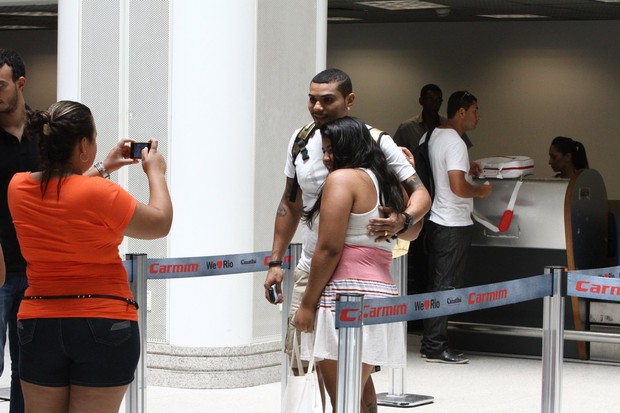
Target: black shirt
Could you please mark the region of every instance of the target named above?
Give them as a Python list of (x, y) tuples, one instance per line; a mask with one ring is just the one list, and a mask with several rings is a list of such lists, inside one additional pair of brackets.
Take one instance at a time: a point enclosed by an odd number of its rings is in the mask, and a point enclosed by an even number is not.
[(7, 191), (9, 183), (14, 174), (18, 172), (31, 171), (38, 171), (40, 162), (38, 137), (28, 137), (26, 133), (22, 137), (21, 141), (11, 134), (0, 128), (0, 240), (3, 250), (6, 266), (7, 273), (16, 272), (26, 273), (26, 263), (21, 253), (12, 219), (8, 208), (7, 195)]

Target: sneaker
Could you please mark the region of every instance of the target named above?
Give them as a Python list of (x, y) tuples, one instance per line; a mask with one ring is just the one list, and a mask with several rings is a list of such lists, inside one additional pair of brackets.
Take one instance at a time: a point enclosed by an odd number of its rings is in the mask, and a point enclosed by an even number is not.
[(438, 354), (427, 354), (426, 359), (427, 362), (434, 362), (450, 364), (465, 364), (469, 362), (469, 359), (465, 358), (463, 355), (459, 355), (453, 352), (449, 349), (448, 349)]
[[(447, 351), (448, 351), (453, 354), (460, 357), (464, 356), (464, 353), (461, 351), (456, 350), (448, 348)], [(420, 357), (422, 358), (426, 358), (429, 353), (426, 351), (421, 349), (420, 352)]]

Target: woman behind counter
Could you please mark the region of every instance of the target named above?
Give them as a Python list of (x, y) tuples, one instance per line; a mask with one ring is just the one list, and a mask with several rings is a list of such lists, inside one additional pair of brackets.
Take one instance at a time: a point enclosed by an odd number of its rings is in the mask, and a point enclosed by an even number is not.
[[(401, 212), (406, 204), (398, 178), (388, 170), (387, 162), (380, 148), (373, 140), (365, 124), (357, 118), (344, 117), (322, 126), (324, 161), (329, 173), (318, 199), (313, 208), (304, 214), (305, 222), (312, 223), (318, 216), (318, 241), (312, 261), (308, 284), (300, 306), (295, 315), (295, 325), (298, 330), (309, 333), (315, 330), (316, 338), (314, 355), (334, 410), (336, 401), (336, 393), (338, 346), (338, 334), (335, 328), (335, 301), (337, 293), (354, 291), (364, 293), (366, 299), (398, 296), (398, 292), (390, 273), (390, 267), (394, 242), (375, 242), (375, 236), (369, 236), (367, 226), (370, 218), (381, 216), (379, 205), (387, 206)], [(405, 358), (404, 339), (404, 329), (400, 323), (363, 326), (362, 380), (361, 389), (365, 386), (374, 365), (402, 368)], [(311, 358), (313, 338), (308, 334), (302, 334), (302, 359)], [(407, 240), (415, 239), (421, 228), (421, 221), (399, 236)], [(367, 408), (362, 402), (360, 411), (367, 412)]]
[(578, 171), (589, 167), (585, 149), (582, 143), (567, 137), (557, 136), (552, 142), (549, 149), (549, 164), (556, 173), (555, 177), (562, 178), (570, 178)]
[[(127, 274), (117, 249), (125, 236), (147, 240), (168, 235), (172, 220), (172, 206), (165, 178), (166, 162), (157, 149), (157, 140), (151, 140), (151, 150), (142, 150), (142, 167), (148, 178), (150, 192), (149, 205), (142, 204), (117, 184), (103, 178), (84, 176), (96, 157), (97, 148), (95, 123), (89, 108), (77, 102), (62, 101), (54, 104), (46, 111), (37, 112), (29, 125), (40, 137), (42, 171), (17, 173), (9, 184), (8, 201), (22, 252), (27, 262), (28, 288), (18, 314), (18, 332), (20, 347), (20, 374), (27, 413), (62, 413), (66, 412), (117, 413), (128, 385), (132, 382), (140, 353), (137, 307), (129, 288)], [(128, 153), (127, 140), (123, 140), (107, 155), (108, 166), (114, 170), (133, 161), (125, 158)]]

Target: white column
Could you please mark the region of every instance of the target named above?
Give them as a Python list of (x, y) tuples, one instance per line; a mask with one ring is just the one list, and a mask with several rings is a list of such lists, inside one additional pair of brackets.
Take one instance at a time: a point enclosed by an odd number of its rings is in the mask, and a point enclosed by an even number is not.
[[(254, 204), (254, 138), (256, 7), (255, 0), (240, 0), (219, 3), (215, 9), (207, 1), (173, 1), (171, 33), (172, 66), (171, 95), (171, 166), (172, 194), (175, 209), (173, 232), (170, 237), (170, 255), (174, 257), (213, 255), (252, 252)], [(254, 293), (249, 273), (240, 275), (176, 280), (170, 281), (169, 296), (170, 345), (177, 346), (217, 347), (250, 344), (252, 329), (252, 302)]]
[(79, 29), (80, 17), (80, 6), (81, 2), (72, 0), (59, 0), (58, 5), (58, 52), (57, 75), (57, 96), (58, 100), (78, 100), (80, 95), (79, 86), (80, 73), (79, 68), (79, 49), (80, 33)]
[[(291, 131), (310, 120), (306, 107), (307, 85), (312, 76), (325, 67), (326, 23), (327, 0), (298, 3), (274, 0), (245, 0), (221, 2), (215, 10), (205, 0), (159, 0), (147, 3), (124, 0), (59, 0), (59, 37), (58, 98), (83, 101), (93, 109), (97, 123), (101, 156), (127, 129), (133, 138), (157, 137), (168, 161), (168, 180), (174, 204), (174, 222), (169, 238), (159, 241), (127, 241), (120, 252), (145, 252), (151, 257), (198, 257), (268, 250), (271, 246), (274, 213), (282, 191), (284, 154)], [(263, 301), (261, 275), (239, 274), (223, 276), (176, 279), (154, 286), (160, 304), (149, 315), (150, 321), (166, 319), (165, 331), (154, 330), (172, 346), (203, 347), (225, 347), (252, 344), (254, 322), (262, 326), (261, 334), (269, 334), (264, 320), (280, 316), (274, 308)], [(114, 178), (144, 202), (148, 200), (143, 173), (137, 168), (122, 169)]]

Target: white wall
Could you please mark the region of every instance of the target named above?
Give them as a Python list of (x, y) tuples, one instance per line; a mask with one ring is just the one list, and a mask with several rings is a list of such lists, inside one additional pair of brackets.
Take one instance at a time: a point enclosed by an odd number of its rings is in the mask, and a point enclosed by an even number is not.
[(617, 156), (620, 152), (620, 133), (615, 123), (620, 89), (620, 51), (617, 47), (617, 40), (620, 36), (620, 25), (613, 21), (591, 22), (514, 22), (486, 23), (350, 24), (330, 25), (328, 33), (328, 67), (340, 67), (352, 77), (357, 99), (352, 114), (393, 134), (399, 123), (421, 111), (418, 101), (420, 87), (427, 83), (436, 83), (442, 88), (444, 95), (444, 114), (448, 97), (453, 91), (466, 89), (478, 97), (482, 117), (477, 129), (469, 134), (475, 144), (470, 153), (471, 159), (497, 155), (527, 155), (534, 158), (538, 176), (553, 176), (547, 163), (549, 143), (555, 136), (564, 135), (583, 142), (586, 147), (590, 166), (600, 171), (606, 183), (609, 199), (620, 199), (620, 185), (614, 185), (620, 178)]

